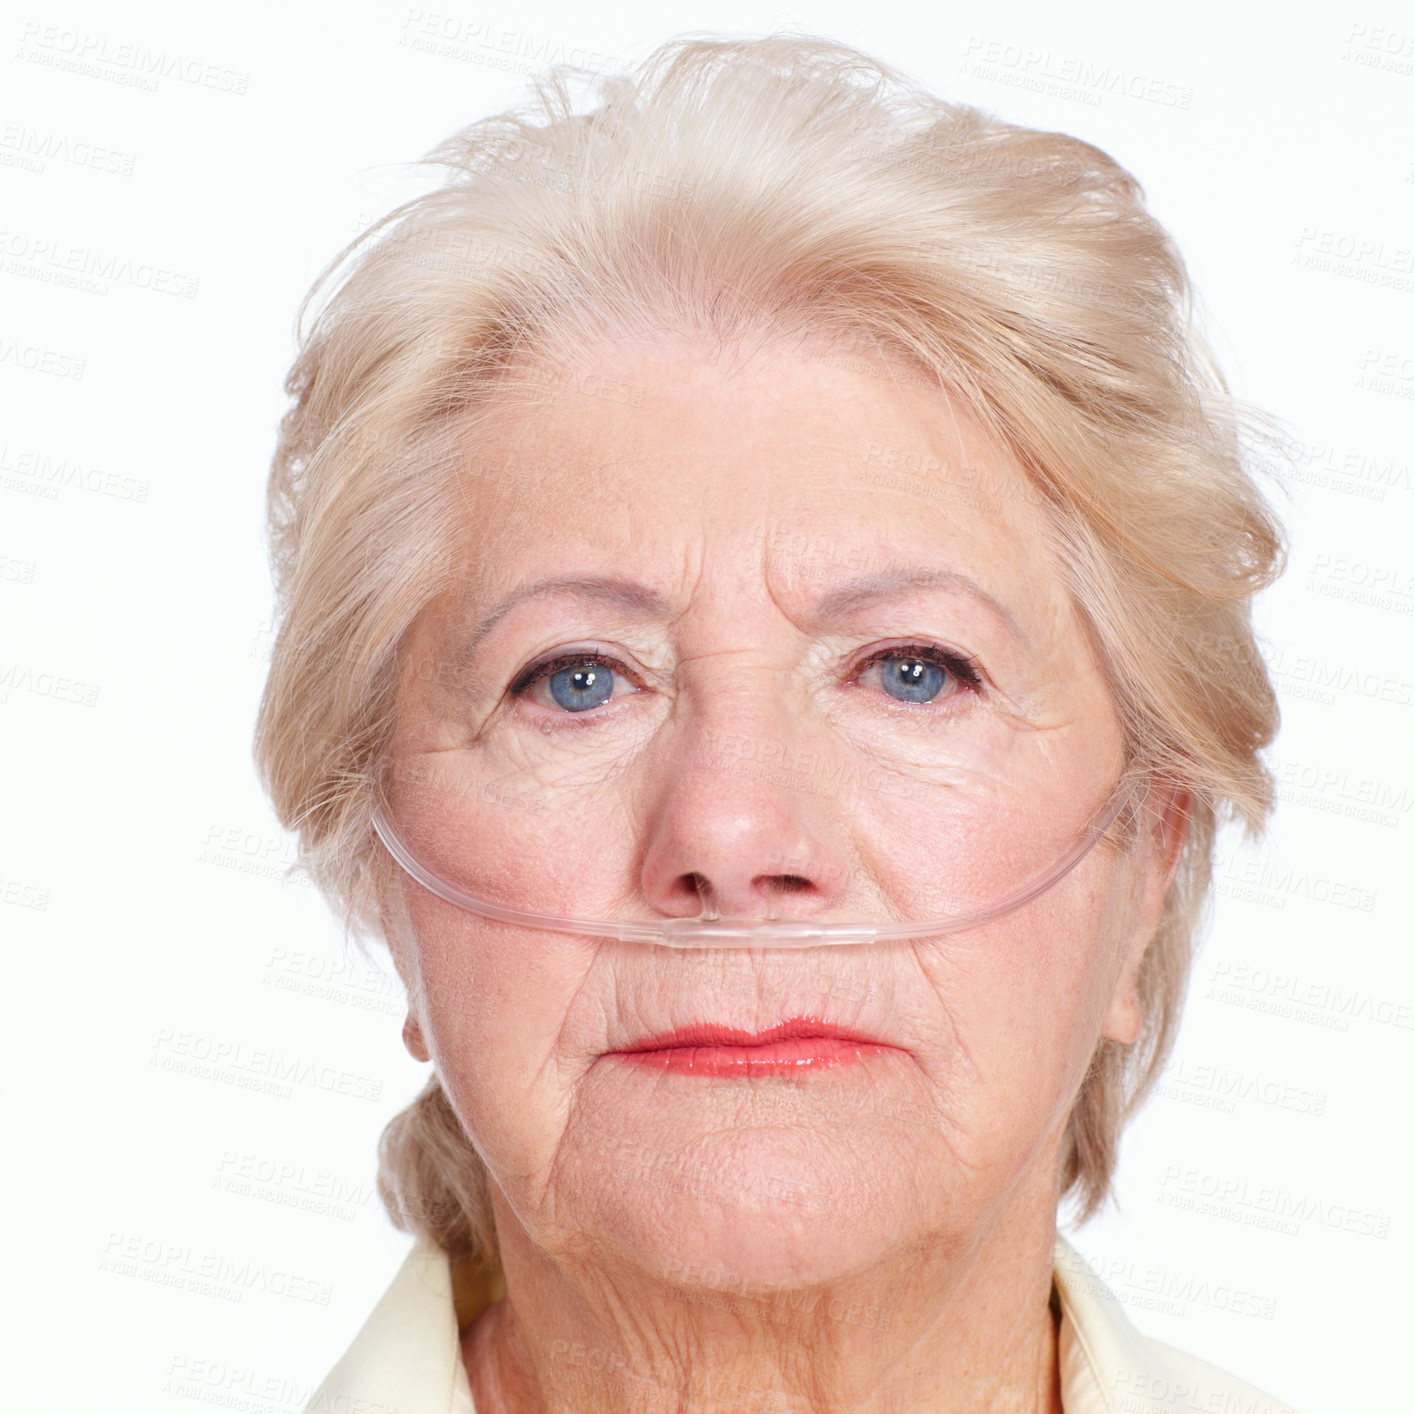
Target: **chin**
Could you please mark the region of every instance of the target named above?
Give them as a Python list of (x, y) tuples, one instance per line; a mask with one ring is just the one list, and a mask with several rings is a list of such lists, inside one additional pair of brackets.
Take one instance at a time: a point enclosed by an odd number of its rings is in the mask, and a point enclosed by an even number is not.
[[(842, 1135), (823, 1143), (820, 1136), (780, 1130), (754, 1132), (751, 1143), (734, 1136), (732, 1152), (719, 1155), (710, 1144), (696, 1146), (697, 1159), (680, 1163), (630, 1164), (585, 1175), (570, 1187), (590, 1200), (591, 1212), (577, 1212), (569, 1219), (580, 1232), (597, 1232), (608, 1249), (598, 1256), (665, 1282), (741, 1292), (799, 1288), (842, 1280), (887, 1259), (900, 1243), (920, 1240), (920, 1228), (946, 1222), (946, 1213), (928, 1213), (908, 1175), (912, 1167), (903, 1155), (874, 1154), (869, 1165), (860, 1164), (858, 1147)], [(970, 1222), (974, 1215), (953, 1214), (958, 1223)]]

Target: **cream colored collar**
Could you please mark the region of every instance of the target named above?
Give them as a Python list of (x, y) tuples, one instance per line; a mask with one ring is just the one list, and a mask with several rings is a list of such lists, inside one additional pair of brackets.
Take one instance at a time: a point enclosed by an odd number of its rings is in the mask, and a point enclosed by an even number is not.
[[(444, 1253), (419, 1239), (347, 1351), (306, 1406), (306, 1414), (342, 1414), (355, 1409), (370, 1414), (475, 1414), (469, 1383), (461, 1360), (459, 1332), (505, 1291), (499, 1274), (475, 1282), (456, 1276)], [(1054, 1276), (1062, 1310), (1059, 1345), (1063, 1407), (1070, 1414), (1295, 1414), (1289, 1405), (1190, 1355), (1140, 1334), (1121, 1306), (1064, 1237), (1056, 1237)]]

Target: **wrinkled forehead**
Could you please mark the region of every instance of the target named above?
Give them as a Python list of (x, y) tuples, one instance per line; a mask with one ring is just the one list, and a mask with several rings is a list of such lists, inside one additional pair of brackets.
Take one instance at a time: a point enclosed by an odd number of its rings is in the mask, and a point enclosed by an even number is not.
[(458, 499), (464, 514), (460, 583), (467, 594), (499, 596), (549, 565), (589, 573), (633, 565), (671, 585), (718, 569), (736, 582), (747, 573), (784, 597), (817, 593), (832, 582), (914, 566), (961, 574), (1051, 616), (1065, 596), (1049, 554), (1048, 519), (1032, 480), (961, 398), (946, 395), (917, 368), (859, 347), (798, 339), (724, 353), (679, 344), (605, 346), (573, 359), (544, 360), (516, 372), (468, 420)]

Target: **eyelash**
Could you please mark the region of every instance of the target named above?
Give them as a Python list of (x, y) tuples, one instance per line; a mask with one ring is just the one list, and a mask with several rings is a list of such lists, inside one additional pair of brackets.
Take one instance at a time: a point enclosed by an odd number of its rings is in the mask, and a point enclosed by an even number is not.
[[(973, 657), (933, 644), (920, 642), (903, 644), (880, 650), (869, 656), (855, 672), (856, 677), (876, 663), (893, 659), (916, 660), (927, 662), (944, 669), (956, 679), (964, 690), (979, 692), (982, 686), (980, 664)], [(903, 707), (909, 704), (899, 703)]]
[[(896, 659), (925, 661), (942, 668), (955, 678), (963, 691), (978, 693), (983, 689), (980, 665), (973, 657), (927, 642), (909, 642), (878, 650), (863, 661), (851, 676), (858, 677), (878, 662)], [(529, 668), (512, 683), (509, 690), (514, 698), (526, 697), (534, 687), (563, 668), (587, 665), (603, 666), (632, 682), (636, 680), (617, 660), (607, 655), (590, 651), (559, 655)], [(895, 705), (910, 710), (931, 704), (909, 704), (895, 701)], [(582, 713), (564, 715), (586, 717), (594, 715), (596, 708)]]

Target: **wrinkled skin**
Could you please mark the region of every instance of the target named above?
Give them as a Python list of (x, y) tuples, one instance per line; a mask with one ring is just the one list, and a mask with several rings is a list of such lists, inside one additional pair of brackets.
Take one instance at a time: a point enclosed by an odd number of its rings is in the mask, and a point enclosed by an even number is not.
[[(394, 753), (403, 781), (422, 768), (501, 783), (453, 821), (443, 800), (409, 787), (397, 796), (398, 819), (413, 839), (453, 838), (498, 898), (528, 909), (595, 917), (695, 916), (707, 896), (727, 915), (839, 918), (924, 918), (920, 880), (962, 877), (971, 846), (1001, 860), (1084, 819), (1121, 771), (1121, 731), (1096, 653), (1045, 545), (1041, 512), (1020, 469), (961, 406), (878, 356), (827, 357), (779, 339), (728, 357), (682, 341), (600, 348), (498, 395), (475, 431), (465, 473), (464, 560), (455, 587), (422, 613), (409, 639)], [(1124, 847), (1103, 844), (1042, 897), (979, 929), (902, 943), (761, 952), (677, 950), (491, 924), (403, 882), (396, 956), (410, 987), (409, 1049), (432, 1062), (490, 1174), (508, 1294), (462, 1336), (478, 1414), (536, 1411), (1059, 1411), (1056, 1329), (1048, 1307), (1062, 1131), (1099, 1037), (1132, 1043), (1142, 1023), (1134, 984), (1181, 841), (1181, 819), (1165, 807)], [(699, 1021), (757, 1030), (798, 1015), (824, 1017), (881, 1043), (851, 1063), (741, 1079), (652, 1071), (612, 1053), (646, 1036)], [(962, 651), (981, 667), (980, 693), (949, 681), (935, 702), (902, 704), (857, 665), (878, 646), (924, 642)], [(956, 754), (971, 826), (961, 844), (887, 784), (934, 739)], [(592, 649), (614, 662), (613, 696), (587, 710), (568, 712), (544, 681), (520, 698), (509, 691), (525, 667), (563, 647)], [(568, 591), (520, 600), (464, 659), (474, 628), (512, 588), (557, 575), (618, 576), (658, 591), (661, 613)], [(970, 579), (998, 604), (948, 583), (909, 588), (822, 620), (814, 606), (844, 580), (903, 566), (939, 567)], [(880, 768), (838, 788), (823, 786), (809, 762), (852, 755)]]

